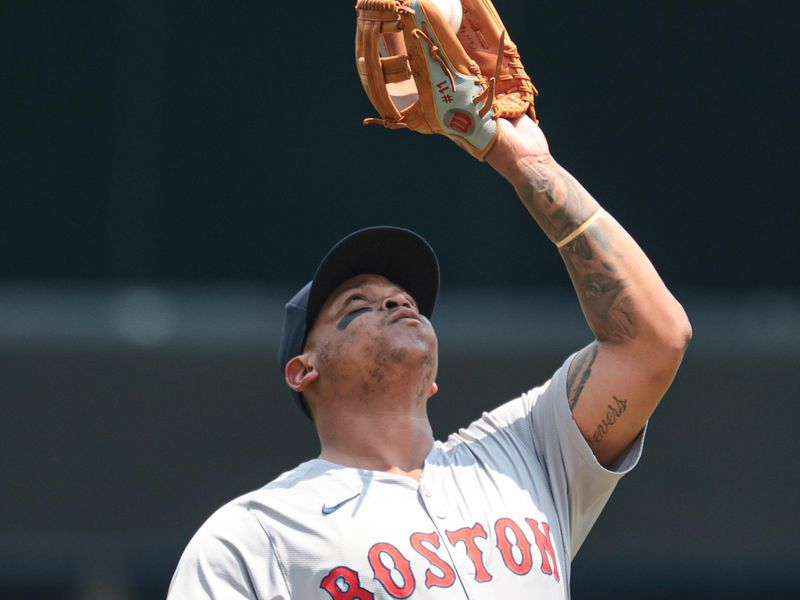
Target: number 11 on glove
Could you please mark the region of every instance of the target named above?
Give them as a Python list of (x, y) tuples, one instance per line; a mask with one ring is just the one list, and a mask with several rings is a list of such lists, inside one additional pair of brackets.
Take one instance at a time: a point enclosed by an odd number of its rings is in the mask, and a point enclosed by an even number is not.
[[(364, 124), (378, 123), (390, 129), (407, 128), (421, 133), (445, 135), (479, 160), (483, 160), (496, 141), (499, 129), (495, 120), (501, 117), (514, 118), (526, 113), (535, 120), (534, 98), (538, 93), (522, 64), (516, 45), (510, 39), (500, 18), (490, 0), (460, 0), (461, 11), (449, 4), (459, 0), (357, 0), (356, 63), (362, 85), (381, 118), (365, 118)], [(460, 13), (462, 18), (456, 32), (448, 22)]]

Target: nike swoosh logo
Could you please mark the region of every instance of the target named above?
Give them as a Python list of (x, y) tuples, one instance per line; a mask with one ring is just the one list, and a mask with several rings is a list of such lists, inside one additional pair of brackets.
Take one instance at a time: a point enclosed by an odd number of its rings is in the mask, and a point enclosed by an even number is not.
[(323, 515), (328, 515), (333, 513), (347, 503), (351, 501), (361, 495), (358, 493), (353, 496), (342, 501), (330, 507), (323, 504), (321, 511)]

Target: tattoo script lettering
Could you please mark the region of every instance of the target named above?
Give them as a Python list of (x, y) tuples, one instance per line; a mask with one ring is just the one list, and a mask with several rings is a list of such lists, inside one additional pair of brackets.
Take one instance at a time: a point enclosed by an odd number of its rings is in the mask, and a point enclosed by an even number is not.
[(598, 443), (602, 441), (610, 429), (617, 421), (626, 410), (627, 403), (627, 399), (623, 399), (613, 396), (614, 404), (607, 404), (608, 411), (605, 416), (597, 427), (592, 437), (593, 443)]

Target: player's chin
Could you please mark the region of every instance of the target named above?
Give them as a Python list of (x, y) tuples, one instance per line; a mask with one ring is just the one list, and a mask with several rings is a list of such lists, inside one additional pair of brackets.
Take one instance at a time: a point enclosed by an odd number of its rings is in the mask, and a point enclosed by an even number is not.
[(429, 322), (408, 318), (393, 323), (395, 331), (393, 333), (400, 338), (407, 338), (411, 340), (417, 340), (427, 346), (433, 345), (435, 347), (438, 342), (436, 335)]
[(403, 356), (412, 363), (416, 364), (425, 356), (438, 356), (438, 340), (432, 329), (419, 326), (403, 326), (396, 328), (385, 338), (386, 345), (398, 353), (397, 356)]

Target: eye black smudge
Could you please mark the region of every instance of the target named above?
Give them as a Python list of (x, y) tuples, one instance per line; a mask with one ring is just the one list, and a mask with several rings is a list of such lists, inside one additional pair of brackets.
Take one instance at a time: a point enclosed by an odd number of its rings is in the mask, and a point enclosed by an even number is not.
[(349, 325), (352, 320), (361, 315), (372, 310), (372, 308), (368, 307), (363, 307), (347, 314), (343, 317), (337, 325), (338, 330), (342, 331)]

